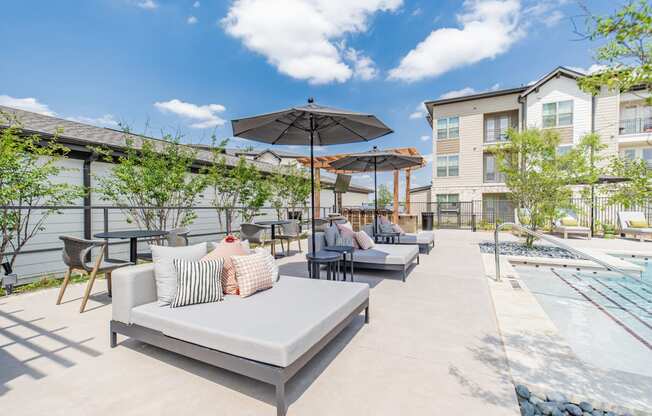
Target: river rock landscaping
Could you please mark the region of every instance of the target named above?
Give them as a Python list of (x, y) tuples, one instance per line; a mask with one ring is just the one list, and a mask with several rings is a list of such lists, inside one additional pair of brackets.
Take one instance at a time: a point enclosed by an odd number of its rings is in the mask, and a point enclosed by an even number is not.
[(628, 413), (624, 413), (620, 414), (595, 408), (590, 402), (584, 401), (577, 403), (571, 402), (564, 394), (557, 392), (550, 393), (545, 396), (538, 396), (530, 392), (526, 386), (520, 384), (516, 386), (516, 391), (522, 416), (533, 416), (537, 415), (554, 416), (632, 416)]
[[(518, 256), (535, 257), (572, 259), (582, 259), (578, 256), (565, 249), (559, 247), (542, 245), (535, 245), (532, 247), (528, 247), (524, 244), (519, 242), (501, 242), (499, 245), (499, 253), (502, 255)], [(481, 242), (479, 245), (482, 253), (488, 253), (493, 254), (495, 251), (495, 244), (492, 242)]]

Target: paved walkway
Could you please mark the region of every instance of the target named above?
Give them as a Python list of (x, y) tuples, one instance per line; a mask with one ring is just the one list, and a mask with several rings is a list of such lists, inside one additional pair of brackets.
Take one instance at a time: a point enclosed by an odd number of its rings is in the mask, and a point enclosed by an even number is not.
[[(290, 400), (289, 415), (417, 415), (446, 414), (519, 415), (477, 242), (489, 238), (489, 234), (451, 230), (436, 232), (437, 244), (431, 255), (421, 255), (421, 264), (413, 269), (404, 284), (397, 273), (385, 272), (358, 273), (358, 279), (371, 285), (371, 323), (365, 326), (361, 316), (292, 380), (288, 390)], [(185, 414), (272, 415), (274, 395), (270, 386), (136, 342), (122, 339), (118, 348), (108, 349), (108, 330), (111, 308), (100, 284), (86, 314), (77, 314), (82, 287), (74, 285), (67, 295), (68, 302), (60, 306), (54, 306), (56, 291), (52, 290), (0, 299), (0, 410), (13, 416), (46, 413), (50, 415), (172, 415)], [(306, 270), (301, 254), (281, 260), (281, 273), (306, 276)]]

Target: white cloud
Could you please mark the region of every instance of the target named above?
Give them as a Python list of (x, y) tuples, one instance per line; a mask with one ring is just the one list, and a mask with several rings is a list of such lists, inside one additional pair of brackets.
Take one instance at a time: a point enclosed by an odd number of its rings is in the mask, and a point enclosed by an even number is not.
[(340, 48), (340, 42), (348, 36), (367, 31), (370, 17), (376, 13), (396, 11), (402, 5), (402, 0), (364, 0), (360, 1), (342, 0), (235, 0), (226, 15), (220, 22), (227, 34), (242, 41), (247, 48), (264, 56), (279, 72), (296, 79), (306, 80), (313, 84), (324, 84), (334, 82), (344, 82), (355, 76), (364, 79), (376, 74), (375, 66), (369, 57), (355, 51), (356, 60), (346, 59), (351, 51)]
[(187, 23), (191, 25), (193, 25), (197, 23), (198, 22), (198, 18), (194, 16), (189, 16), (187, 19)]
[(373, 60), (369, 57), (352, 48), (347, 48), (344, 52), (344, 57), (353, 67), (353, 73), (354, 77), (363, 80), (370, 80), (376, 78), (378, 75), (378, 71)]
[(523, 14), (527, 16), (528, 18), (540, 21), (547, 27), (552, 27), (559, 23), (565, 16), (561, 11), (556, 8), (566, 3), (566, 0), (539, 0), (531, 6), (525, 8)]
[(452, 90), (442, 94), (438, 97), (441, 99), (445, 99), (454, 98), (471, 95), (483, 92), (492, 91), (497, 91), (500, 87), (500, 83), (496, 83), (489, 88), (488, 90), (478, 91), (471, 87), (467, 87), (457, 90)]
[(199, 8), (201, 4), (200, 5), (200, 1), (196, 1), (193, 3), (193, 7), (195, 8)]
[(195, 121), (190, 127), (195, 128), (209, 128), (223, 125), (226, 122), (216, 114), (225, 111), (225, 106), (218, 104), (198, 105), (181, 101), (177, 99), (173, 99), (165, 102), (155, 102), (153, 105), (163, 113), (171, 113)]
[(432, 137), (428, 135), (424, 135), (420, 137), (420, 140), (426, 142), (424, 141), (428, 141), (432, 139)]
[(423, 12), (423, 10), (419, 7), (418, 7), (414, 9), (411, 14), (413, 16), (418, 16), (422, 14)]
[(158, 4), (153, 0), (141, 0), (136, 3), (137, 6), (144, 9), (151, 10), (158, 8)]
[(106, 114), (96, 118), (82, 116), (70, 117), (66, 118), (71, 121), (98, 126), (109, 127), (116, 127), (120, 124), (118, 122), (112, 114)]
[(56, 113), (49, 108), (48, 105), (41, 103), (35, 98), (17, 98), (6, 95), (0, 95), (0, 105), (20, 109), (45, 115), (50, 116), (56, 116)]
[(485, 59), (493, 58), (505, 52), (525, 34), (519, 23), (521, 8), (519, 0), (465, 0), (463, 12), (456, 17), (461, 28), (441, 28), (432, 31), (429, 36), (403, 57), (398, 67), (391, 70), (389, 74), (390, 79), (412, 82), (440, 75), (453, 69), (473, 64)]
[(409, 116), (409, 118), (413, 120), (416, 119), (424, 119), (427, 115), (427, 111), (424, 102), (420, 102), (415, 108), (414, 112), (412, 112)]
[(597, 64), (593, 64), (588, 67), (589, 68), (574, 66), (567, 66), (568, 69), (585, 74), (593, 74), (593, 73), (601, 71), (607, 68), (607, 66), (605, 65)]

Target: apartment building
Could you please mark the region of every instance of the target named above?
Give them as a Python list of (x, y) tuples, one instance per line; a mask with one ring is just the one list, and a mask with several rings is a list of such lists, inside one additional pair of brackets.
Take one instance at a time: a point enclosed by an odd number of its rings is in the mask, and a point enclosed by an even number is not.
[(577, 86), (577, 79), (585, 74), (563, 67), (558, 67), (537, 81), (527, 86), (426, 102), (429, 120), (433, 128), (433, 165), (432, 184), (429, 197), (433, 202), (482, 201), (486, 203), (507, 200), (507, 189), (502, 175), (498, 171), (495, 158), (489, 150), (491, 146), (506, 140), (506, 133), (509, 127), (520, 129), (527, 128), (555, 129), (561, 136), (560, 153), (578, 143), (584, 134), (594, 131), (598, 133), (607, 147), (605, 151), (606, 155), (620, 154), (630, 158), (644, 158), (652, 167), (652, 107), (646, 105), (644, 98), (649, 95), (645, 90), (622, 94), (605, 91), (596, 96), (585, 93)]

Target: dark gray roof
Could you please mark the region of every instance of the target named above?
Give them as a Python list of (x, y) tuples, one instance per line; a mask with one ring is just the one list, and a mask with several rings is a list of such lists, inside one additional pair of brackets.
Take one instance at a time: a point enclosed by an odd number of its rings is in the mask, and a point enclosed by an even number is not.
[[(94, 146), (104, 145), (114, 150), (126, 149), (126, 141), (132, 139), (137, 147), (144, 140), (151, 140), (162, 145), (168, 141), (108, 128), (95, 126), (0, 105), (0, 129), (8, 127), (17, 122), (22, 130), (28, 134), (36, 134), (46, 137), (57, 136), (59, 141), (67, 146), (75, 145), (82, 151), (89, 145)], [(210, 147), (205, 145), (194, 145), (197, 152), (196, 159), (199, 165), (209, 163), (214, 159)], [(272, 172), (276, 166), (271, 164), (254, 160), (250, 160), (258, 169), (264, 172)], [(225, 156), (228, 165), (234, 166), (239, 160), (239, 154), (227, 152)], [(372, 190), (362, 186), (356, 185), (349, 188), (353, 191), (369, 194)], [(322, 183), (327, 184), (335, 183), (334, 181), (322, 175)]]
[(586, 75), (580, 72), (561, 66), (559, 66), (541, 78), (533, 84), (529, 85), (527, 89), (521, 94), (521, 97), (525, 97), (534, 91), (554, 77), (563, 76), (573, 79), (577, 79)]
[(429, 109), (435, 106), (440, 105), (453, 103), (467, 101), (477, 99), (488, 98), (505, 95), (521, 93), (529, 88), (526, 86), (519, 87), (497, 90), (474, 94), (470, 95), (466, 95), (457, 97), (434, 100), (425, 102), (424, 105)]

